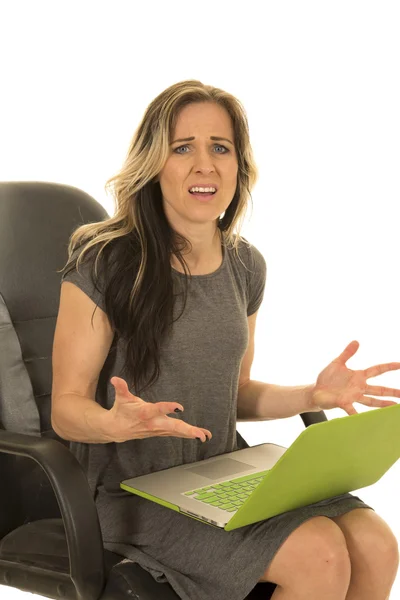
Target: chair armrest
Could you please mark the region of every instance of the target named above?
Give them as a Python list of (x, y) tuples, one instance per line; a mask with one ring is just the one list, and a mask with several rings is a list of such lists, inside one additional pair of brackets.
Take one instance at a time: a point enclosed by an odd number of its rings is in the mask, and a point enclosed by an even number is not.
[(310, 425), (326, 421), (328, 420), (326, 416), (324, 411), (320, 411), (318, 412), (309, 412), (301, 413), (300, 416), (302, 419), (305, 426), (306, 427), (310, 426)]
[[(302, 419), (306, 428), (310, 425), (328, 420), (323, 410), (318, 412), (311, 412), (301, 413), (300, 416)], [(236, 429), (237, 446), (239, 450), (244, 449), (250, 447), (246, 440), (242, 436)], [(240, 419), (237, 419), (237, 423), (241, 421)]]
[(97, 510), (84, 471), (75, 456), (62, 444), (56, 440), (0, 430), (0, 453), (12, 454), (29, 458), (38, 463), (47, 475), (55, 494), (63, 520), (68, 548), (71, 580), (75, 586), (78, 600), (87, 600), (99, 597), (104, 586), (104, 551), (101, 530)]

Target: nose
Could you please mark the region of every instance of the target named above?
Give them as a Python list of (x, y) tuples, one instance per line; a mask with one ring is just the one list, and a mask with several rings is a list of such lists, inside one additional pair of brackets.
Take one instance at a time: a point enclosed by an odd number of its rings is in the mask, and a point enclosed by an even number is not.
[(195, 156), (194, 161), (195, 166), (199, 169), (214, 170), (214, 158), (206, 147), (197, 151)]

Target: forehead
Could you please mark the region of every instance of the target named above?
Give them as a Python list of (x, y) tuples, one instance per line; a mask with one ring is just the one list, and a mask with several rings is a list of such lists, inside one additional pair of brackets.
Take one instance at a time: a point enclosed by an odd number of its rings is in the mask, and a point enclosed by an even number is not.
[(233, 131), (233, 127), (229, 113), (221, 106), (211, 103), (199, 103), (186, 106), (181, 110), (177, 117), (173, 135), (180, 137), (199, 134), (220, 135), (228, 134), (232, 135)]

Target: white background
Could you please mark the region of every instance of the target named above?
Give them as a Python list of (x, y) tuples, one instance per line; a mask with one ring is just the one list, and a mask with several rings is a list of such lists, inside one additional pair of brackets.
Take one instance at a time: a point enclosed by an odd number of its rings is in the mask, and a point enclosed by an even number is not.
[[(1, 33), (0, 40), (0, 180), (52, 181), (77, 186), (92, 195), (112, 213), (112, 201), (104, 192), (105, 181), (120, 168), (133, 132), (147, 106), (166, 86), (191, 77), (227, 90), (242, 100), (248, 114), (251, 140), (261, 174), (242, 234), (264, 254), (268, 268), (265, 298), (259, 312), (252, 379), (283, 385), (313, 384), (321, 370), (355, 338), (361, 346), (347, 366), (360, 370), (382, 362), (400, 361), (399, 283), (400, 117), (400, 35), (399, 5), (396, 1), (272, 2), (244, 2), (220, 1), (148, 3), (114, 1), (22, 2), (0, 2)], [(386, 520), (400, 540), (398, 510), (400, 461), (374, 486), (355, 492)], [(304, 430), (300, 416), (284, 420), (239, 424), (239, 430), (251, 445), (269, 440), (287, 446)], [(377, 377), (369, 383), (400, 388), (400, 371)], [(29, 595), (9, 588), (0, 588), (3, 597), (21, 599)], [(345, 417), (343, 410), (328, 411), (328, 418)], [(400, 598), (399, 576), (390, 598)]]

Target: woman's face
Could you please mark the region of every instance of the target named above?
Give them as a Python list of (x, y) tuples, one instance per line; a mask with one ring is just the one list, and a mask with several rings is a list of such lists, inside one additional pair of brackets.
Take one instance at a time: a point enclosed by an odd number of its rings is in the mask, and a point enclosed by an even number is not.
[[(169, 157), (159, 176), (165, 213), (170, 223), (178, 229), (185, 229), (202, 224), (207, 228), (210, 224), (214, 228), (221, 214), (225, 212), (232, 200), (237, 186), (238, 165), (232, 123), (229, 115), (225, 109), (213, 103), (200, 103), (189, 105), (182, 109), (178, 117), (175, 130), (172, 134)], [(193, 185), (211, 184), (217, 187), (217, 191), (208, 202), (202, 202), (188, 191)], [(210, 136), (227, 139), (212, 140)], [(186, 138), (194, 138), (188, 141), (178, 141)]]

